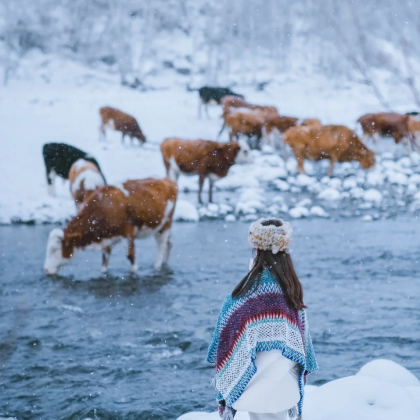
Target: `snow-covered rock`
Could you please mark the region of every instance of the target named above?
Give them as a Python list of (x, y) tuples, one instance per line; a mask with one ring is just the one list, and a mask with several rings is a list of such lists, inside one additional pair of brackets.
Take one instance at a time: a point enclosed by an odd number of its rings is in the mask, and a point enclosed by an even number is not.
[(234, 222), (236, 221), (236, 217), (232, 214), (229, 214), (225, 216), (225, 221), (228, 222)]
[(296, 203), (296, 207), (306, 207), (311, 205), (312, 204), (312, 200), (308, 198), (304, 198), (306, 199), (303, 199)]
[(178, 199), (176, 203), (173, 219), (176, 221), (193, 222), (197, 222), (199, 219), (199, 214), (197, 208), (191, 203), (185, 200), (180, 200)]
[(373, 171), (372, 171), (367, 174), (366, 181), (369, 186), (382, 186), (385, 181), (385, 177), (382, 173), (381, 171), (377, 170)]
[(415, 166), (420, 165), (420, 154), (416, 152), (412, 152), (410, 155), (411, 164)]
[(281, 191), (287, 191), (291, 188), (290, 187), (289, 183), (285, 181), (280, 179), (277, 179), (273, 181), (272, 180), (272, 184), (276, 187), (275, 188)]
[[(404, 368), (388, 360), (377, 360), (364, 365), (357, 374), (332, 381), (318, 387), (308, 385), (306, 388), (303, 412), (305, 420), (394, 420), (398, 419), (409, 420), (420, 420), (420, 385), (418, 379)], [(183, 415), (177, 420), (219, 420), (218, 413), (191, 412)], [(249, 420), (248, 413), (238, 411), (234, 420)]]
[(389, 170), (391, 171), (387, 171), (387, 176), (388, 182), (390, 182), (392, 184), (403, 185), (407, 185), (408, 183), (408, 177), (404, 174), (400, 172), (395, 172), (397, 171)]
[(415, 184), (416, 185), (420, 185), (420, 174), (415, 173), (417, 174), (412, 174), (409, 179), (409, 183)]
[(318, 196), (318, 198), (322, 200), (331, 201), (340, 200), (341, 196), (340, 192), (337, 189), (333, 188), (329, 187), (331, 188), (327, 188), (319, 193)]
[(360, 219), (365, 222), (369, 222), (373, 221), (373, 216), (369, 214), (367, 215), (365, 215)]
[(289, 215), (293, 218), (297, 218), (308, 217), (310, 213), (309, 214), (309, 210), (305, 207), (295, 207), (289, 210)]
[(310, 215), (317, 217), (325, 218), (329, 217), (329, 215), (322, 207), (318, 206), (312, 206), (310, 210)]
[(363, 200), (370, 202), (373, 202), (377, 204), (381, 202), (382, 200), (382, 195), (378, 190), (374, 189), (369, 189), (365, 191), (363, 195)]
[(356, 375), (369, 376), (380, 380), (389, 382), (400, 385), (404, 387), (420, 387), (420, 381), (412, 373), (402, 366), (390, 360), (384, 359), (378, 359), (364, 365)]
[(368, 376), (359, 376), (355, 375), (332, 381), (320, 387), (306, 396), (304, 406), (305, 420), (393, 420), (397, 419), (416, 420), (420, 418), (420, 412), (410, 394), (405, 388), (397, 384), (384, 381)]
[(316, 183), (316, 179), (305, 174), (301, 174), (297, 175), (295, 183), (299, 186), (302, 187), (307, 187), (315, 183)]
[(343, 189), (345, 190), (349, 190), (353, 188), (356, 188), (358, 185), (356, 177), (352, 176), (351, 176), (343, 180)]

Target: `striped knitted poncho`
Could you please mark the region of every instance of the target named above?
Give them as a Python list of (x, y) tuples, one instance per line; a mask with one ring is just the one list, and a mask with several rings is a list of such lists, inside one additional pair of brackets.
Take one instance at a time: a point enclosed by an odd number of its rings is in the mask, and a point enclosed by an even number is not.
[(208, 352), (207, 361), (216, 365), (215, 386), (219, 393), (218, 400), (224, 400), (229, 412), (232, 405), (241, 395), (257, 369), (254, 362), (257, 356), (257, 352), (273, 350), (280, 350), (285, 357), (297, 363), (302, 367), (299, 379), (300, 398), (297, 409), (300, 416), (302, 412), (304, 385), (306, 378), (306, 374), (318, 369), (310, 335), (305, 310), (298, 311), (290, 309), (279, 285), (268, 270), (264, 270), (258, 288), (242, 297), (233, 299), (230, 295), (226, 298), (221, 309), (212, 341)]

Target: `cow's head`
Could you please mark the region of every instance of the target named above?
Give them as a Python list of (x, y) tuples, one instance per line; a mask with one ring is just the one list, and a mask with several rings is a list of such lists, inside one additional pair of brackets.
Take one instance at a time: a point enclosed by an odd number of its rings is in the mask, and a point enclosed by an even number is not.
[(360, 152), (359, 159), (360, 165), (363, 169), (367, 170), (372, 169), (375, 165), (375, 156), (374, 152), (366, 148), (362, 148)]
[(51, 231), (49, 235), (47, 243), (46, 256), (44, 266), (45, 273), (48, 275), (53, 275), (57, 273), (60, 268), (68, 264), (71, 259), (63, 257), (63, 248), (64, 230), (56, 228)]
[(235, 159), (235, 163), (238, 164), (250, 163), (252, 160), (250, 154), (251, 150), (248, 144), (243, 138), (238, 141), (239, 149)]

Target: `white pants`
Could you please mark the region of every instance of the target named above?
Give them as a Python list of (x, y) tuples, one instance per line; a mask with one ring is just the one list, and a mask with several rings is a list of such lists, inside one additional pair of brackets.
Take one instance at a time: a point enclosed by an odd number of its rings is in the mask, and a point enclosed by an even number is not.
[(281, 411), (283, 412), (275, 413), (265, 413), (261, 414), (255, 413), (248, 413), (249, 415), (249, 419), (252, 420), (287, 420), (288, 418), (288, 412), (286, 411)]

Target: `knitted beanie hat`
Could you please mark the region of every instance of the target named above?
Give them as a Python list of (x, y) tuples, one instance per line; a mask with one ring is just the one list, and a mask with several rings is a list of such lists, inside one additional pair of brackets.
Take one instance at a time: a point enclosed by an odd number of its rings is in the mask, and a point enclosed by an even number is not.
[(250, 224), (248, 236), (249, 242), (252, 248), (263, 250), (271, 250), (273, 254), (277, 254), (280, 251), (287, 251), (291, 241), (292, 233), (292, 228), (290, 224), (279, 218), (262, 218)]

